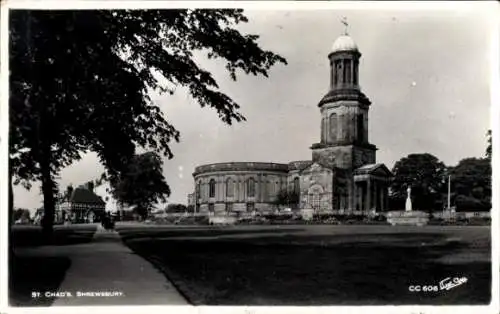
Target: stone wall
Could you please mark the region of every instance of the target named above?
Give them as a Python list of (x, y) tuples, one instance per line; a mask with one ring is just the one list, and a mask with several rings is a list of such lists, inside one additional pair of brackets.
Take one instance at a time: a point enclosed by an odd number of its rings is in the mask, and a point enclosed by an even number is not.
[[(288, 180), (288, 166), (283, 164), (263, 163), (226, 163), (224, 164), (215, 164), (215, 167), (208, 165), (197, 167), (194, 174), (195, 186), (195, 202), (197, 201), (199, 211), (210, 211), (211, 207), (217, 213), (229, 211), (238, 212), (257, 210), (268, 210), (275, 205), (273, 204), (279, 191), (287, 188)], [(210, 196), (210, 191), (211, 181), (214, 188), (214, 194)], [(230, 165), (234, 166), (232, 169)]]
[(353, 146), (332, 146), (329, 147), (313, 149), (312, 154), (313, 161), (320, 163), (329, 167), (348, 168), (352, 168), (353, 154)]
[[(310, 168), (305, 169), (302, 173), (300, 184), (300, 200), (301, 198), (300, 208), (313, 208), (317, 210), (324, 211), (331, 210), (332, 206), (333, 173), (333, 171), (320, 166), (314, 163)], [(315, 202), (315, 197), (319, 198)]]
[[(368, 106), (361, 106), (357, 101), (337, 101), (337, 102), (325, 104), (321, 109), (322, 121), (321, 127), (322, 129), (321, 135), (322, 133), (321, 143), (327, 144), (350, 143), (368, 143)], [(357, 120), (360, 119), (361, 123)]]

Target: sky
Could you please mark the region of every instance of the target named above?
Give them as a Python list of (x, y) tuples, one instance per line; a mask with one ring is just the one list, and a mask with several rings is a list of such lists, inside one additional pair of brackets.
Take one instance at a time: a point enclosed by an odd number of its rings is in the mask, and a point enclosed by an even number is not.
[[(259, 44), (265, 49), (280, 54), (288, 60), (288, 66), (278, 64), (270, 72), (269, 78), (240, 75), (236, 83), (232, 81), (221, 62), (210, 61), (203, 57), (196, 58), (200, 65), (213, 73), (223, 91), (238, 103), (248, 121), (230, 126), (224, 124), (213, 109), (202, 108), (181, 88), (173, 95), (152, 95), (168, 119), (181, 133), (180, 142), (170, 145), (175, 157), (164, 162), (163, 172), (172, 190), (169, 202), (187, 203), (187, 194), (194, 190), (192, 172), (196, 166), (215, 162), (238, 161), (286, 162), (311, 159), (311, 144), (318, 142), (320, 135), (320, 113), (317, 104), (329, 89), (329, 65), (327, 56), (335, 39), (345, 31), (340, 21), (345, 16), (349, 24), (348, 32), (357, 44), (362, 54), (360, 62), (359, 79), (362, 90), (372, 102), (369, 113), (369, 140), (378, 147), (377, 160), (391, 168), (396, 161), (412, 153), (431, 153), (448, 165), (456, 165), (461, 158), (484, 156), (486, 145), (485, 133), (490, 127), (490, 66), (492, 21), (489, 11), (389, 11), (331, 10), (283, 11), (259, 10), (246, 12), (250, 22), (240, 28), (242, 32), (260, 35)], [(61, 190), (69, 184), (78, 185), (98, 177), (104, 171), (95, 154), (87, 154), (79, 161), (61, 171), (60, 178)], [(37, 209), (43, 203), (36, 184), (30, 191), (18, 186), (14, 190), (15, 207)]]

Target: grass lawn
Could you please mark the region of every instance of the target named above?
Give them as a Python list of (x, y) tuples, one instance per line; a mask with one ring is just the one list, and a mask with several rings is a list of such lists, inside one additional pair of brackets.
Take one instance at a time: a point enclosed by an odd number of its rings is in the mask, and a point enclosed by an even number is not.
[[(55, 298), (32, 298), (31, 293), (37, 291), (43, 294), (46, 291), (56, 291), (63, 280), (66, 272), (70, 266), (71, 262), (69, 258), (61, 256), (56, 257), (52, 256), (24, 256), (20, 253), (10, 257), (9, 262), (9, 298), (11, 306), (50, 306)], [(14, 250), (21, 248), (28, 249), (31, 247), (41, 247), (49, 245), (70, 245), (90, 242), (96, 230), (96, 225), (79, 225), (74, 226), (56, 226), (50, 243), (44, 242), (41, 232), (41, 228), (30, 226), (15, 226), (12, 231), (12, 243)]]
[(82, 224), (80, 225), (66, 225), (68, 226), (58, 225), (54, 226), (54, 231), (52, 239), (51, 238), (49, 243), (43, 236), (41, 227), (37, 226), (14, 226), (12, 230), (12, 244), (14, 248), (23, 247), (31, 247), (49, 245), (68, 245), (86, 243), (90, 242), (96, 230), (96, 225), (86, 224)]
[[(167, 276), (188, 299), (194, 305), (368, 305), (401, 304), (489, 304), (491, 291), (490, 227), (430, 227), (350, 226), (241, 226), (224, 228), (209, 227), (120, 228), (119, 231), (127, 245), (138, 254), (149, 260)], [(409, 293), (409, 285), (436, 285), (447, 277), (468, 277), (467, 283), (448, 291)]]
[(13, 262), (11, 265), (9, 283), (9, 297), (11, 306), (49, 306), (54, 302), (55, 298), (32, 298), (32, 292), (39, 292), (43, 294), (46, 291), (57, 291), (57, 289), (64, 278), (65, 274), (71, 263), (69, 258), (57, 257), (36, 257), (20, 258), (14, 257)]

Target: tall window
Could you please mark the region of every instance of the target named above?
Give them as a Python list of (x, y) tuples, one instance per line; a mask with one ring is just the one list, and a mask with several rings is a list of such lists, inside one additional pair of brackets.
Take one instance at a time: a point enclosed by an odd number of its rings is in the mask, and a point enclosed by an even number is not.
[(210, 198), (215, 197), (215, 180), (213, 179), (211, 179), (209, 183), (209, 196)]
[(341, 60), (338, 60), (337, 63), (337, 82), (335, 83), (339, 84), (341, 83), (342, 67)]
[(226, 196), (229, 197), (234, 197), (234, 181), (230, 178), (228, 178), (226, 182)]
[(255, 195), (255, 180), (253, 178), (249, 178), (247, 182), (247, 196), (250, 197), (254, 197)]
[(330, 138), (333, 142), (334, 141), (337, 139), (337, 115), (338, 114), (334, 113), (330, 115)]
[(300, 192), (300, 182), (298, 177), (296, 177), (295, 179), (294, 177), (293, 189), (294, 193), (299, 194)]
[(198, 201), (199, 198), (201, 198), (201, 182), (200, 180), (197, 184), (196, 189), (196, 200)]
[(363, 114), (357, 114), (357, 133), (358, 141), (360, 142), (364, 142), (364, 119)]
[(346, 75), (346, 82), (350, 84), (351, 82), (351, 60), (346, 60), (346, 65), (345, 69)]

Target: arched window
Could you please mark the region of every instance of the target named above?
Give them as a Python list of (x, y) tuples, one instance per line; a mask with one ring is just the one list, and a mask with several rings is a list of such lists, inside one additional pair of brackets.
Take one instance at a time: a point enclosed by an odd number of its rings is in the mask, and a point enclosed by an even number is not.
[(210, 198), (215, 197), (215, 180), (213, 179), (211, 179), (209, 183), (209, 196)]
[(226, 181), (226, 196), (229, 197), (234, 197), (234, 181), (230, 178), (229, 177)]
[(247, 182), (247, 196), (250, 197), (254, 197), (255, 195), (255, 180), (253, 178), (249, 178)]
[(330, 115), (330, 137), (331, 141), (336, 141), (337, 139), (337, 115), (338, 114), (334, 113)]
[(294, 177), (293, 189), (294, 193), (299, 194), (300, 192), (300, 182), (298, 177), (296, 177), (295, 179)]
[(342, 73), (342, 65), (340, 60), (338, 60), (337, 63), (337, 79), (336, 83), (339, 84), (341, 83)]

